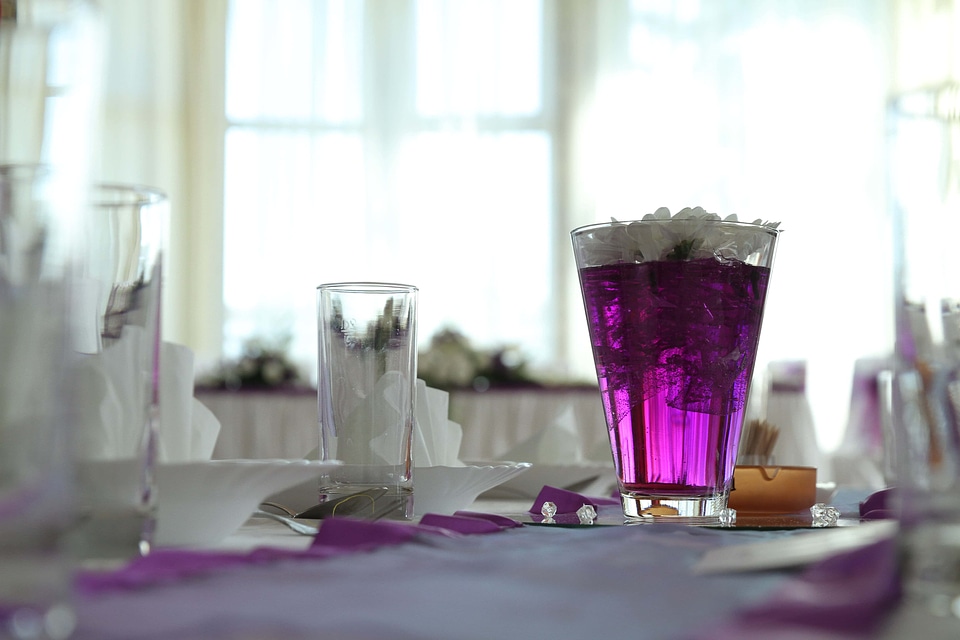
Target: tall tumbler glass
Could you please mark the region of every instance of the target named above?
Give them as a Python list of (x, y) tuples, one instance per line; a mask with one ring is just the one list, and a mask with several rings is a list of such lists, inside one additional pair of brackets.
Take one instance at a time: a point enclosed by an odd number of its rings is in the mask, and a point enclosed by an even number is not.
[(0, 5), (0, 638), (64, 638), (72, 632), (74, 616), (70, 602), (70, 558), (62, 551), (63, 537), (70, 526), (74, 498), (69, 437), (73, 423), (73, 401), (65, 374), (72, 355), (69, 344), (71, 292), (90, 169), (93, 164), (102, 56), (103, 22), (94, 2), (85, 0), (1, 0)]
[(169, 203), (164, 193), (154, 188), (140, 186), (96, 184), (92, 193), (93, 206), (87, 223), (85, 273), (77, 292), (73, 329), (78, 358), (75, 371), (78, 405), (78, 421), (75, 446), (78, 463), (80, 513), (72, 545), (82, 557), (129, 557), (151, 551), (157, 504), (155, 475), (158, 453), (162, 262)]
[(896, 96), (890, 101), (888, 129), (894, 250), (895, 317), (897, 330), (895, 367), (891, 380), (892, 436), (890, 446), (895, 461), (893, 485), (899, 489), (904, 593), (935, 615), (960, 618), (960, 407), (960, 255), (954, 246), (960, 230), (960, 181), (957, 174), (960, 161), (960, 84), (953, 82)]
[(572, 239), (624, 516), (631, 520), (661, 518), (691, 522), (715, 522), (727, 505), (759, 338), (765, 299), (778, 233), (774, 225), (725, 221), (700, 209), (682, 211), (672, 218), (665, 209), (640, 221), (602, 223), (572, 230)]
[(63, 551), (63, 540), (70, 527), (73, 501), (70, 442), (73, 403), (65, 373), (70, 360), (69, 323), (72, 271), (72, 228), (76, 208), (59, 205), (55, 192), (62, 186), (54, 170), (32, 165), (1, 165), (0, 170), (0, 637), (65, 637), (72, 629), (69, 561)]
[(391, 517), (407, 519), (413, 516), (413, 440), (417, 354), (417, 288), (409, 285), (359, 282), (325, 284), (318, 287), (318, 338), (319, 386), (318, 395), (322, 460), (338, 460), (342, 463), (321, 476), (319, 488), (321, 502), (376, 488), (385, 490), (384, 500), (397, 502)]

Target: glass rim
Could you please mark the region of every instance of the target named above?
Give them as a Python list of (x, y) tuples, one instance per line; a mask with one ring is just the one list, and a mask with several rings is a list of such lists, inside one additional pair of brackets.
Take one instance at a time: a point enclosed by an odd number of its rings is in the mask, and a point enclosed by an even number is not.
[(692, 222), (703, 224), (736, 227), (768, 233), (774, 237), (778, 236), (782, 229), (744, 221), (734, 221), (719, 219), (698, 219), (694, 218), (672, 219), (619, 220), (582, 225), (571, 230), (570, 235), (575, 237), (594, 230), (621, 226), (623, 227), (638, 223), (646, 225), (657, 224), (685, 223)]
[(145, 185), (108, 182), (91, 184), (90, 199), (93, 206), (102, 208), (153, 205), (163, 203), (169, 199), (165, 192), (157, 188)]
[(39, 178), (50, 178), (56, 176), (56, 170), (52, 165), (43, 163), (0, 163), (0, 180), (9, 181), (14, 181), (23, 180), (27, 181)]
[[(90, 201), (93, 205), (102, 207), (156, 204), (169, 200), (166, 192), (156, 187), (135, 183), (105, 182), (95, 182), (89, 184)], [(13, 163), (0, 163), (0, 179), (12, 180), (42, 178), (55, 178), (58, 174), (58, 169), (53, 165), (46, 163)]]
[(13, 172), (26, 171), (39, 171), (46, 170), (48, 171), (53, 169), (52, 165), (44, 163), (32, 162), (0, 162), (0, 174), (8, 174)]
[(412, 285), (397, 283), (366, 281), (358, 281), (354, 282), (343, 282), (325, 283), (317, 286), (317, 292), (362, 293), (414, 293), (418, 292), (418, 287)]

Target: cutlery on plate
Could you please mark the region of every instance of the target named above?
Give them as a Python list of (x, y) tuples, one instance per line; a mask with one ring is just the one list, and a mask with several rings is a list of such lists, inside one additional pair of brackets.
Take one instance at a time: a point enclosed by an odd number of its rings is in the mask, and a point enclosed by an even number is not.
[(284, 516), (295, 519), (319, 520), (335, 516), (350, 516), (373, 520), (379, 519), (401, 506), (401, 498), (396, 496), (387, 496), (387, 488), (375, 488), (351, 494), (312, 506), (305, 510), (297, 512), (275, 502), (265, 502), (260, 505), (262, 511), (266, 506), (281, 511)]
[(259, 509), (253, 513), (253, 517), (261, 517), (273, 520), (283, 524), (298, 534), (310, 536), (315, 536), (318, 531), (318, 527), (296, 519), (292, 517), (281, 515)]

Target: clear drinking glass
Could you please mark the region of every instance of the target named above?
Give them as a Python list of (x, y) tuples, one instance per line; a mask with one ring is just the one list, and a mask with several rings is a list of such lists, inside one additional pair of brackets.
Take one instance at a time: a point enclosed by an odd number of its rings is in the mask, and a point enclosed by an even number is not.
[(707, 219), (648, 218), (640, 221), (597, 224), (573, 230), (572, 238), (603, 405), (624, 514), (627, 519), (665, 518), (713, 522), (727, 505), (761, 327), (765, 299), (778, 233), (775, 227)]
[(57, 177), (48, 167), (0, 165), (0, 637), (62, 637), (72, 630), (69, 563), (62, 549), (64, 536), (71, 526), (74, 500), (70, 442), (73, 403), (68, 380), (64, 377), (71, 355), (69, 340), (69, 312), (72, 272), (69, 231), (73, 209), (59, 207), (52, 195), (60, 185)]
[(74, 308), (74, 345), (78, 352), (74, 372), (78, 403), (75, 451), (78, 462), (80, 516), (71, 540), (78, 555), (93, 557), (126, 557), (149, 553), (153, 538), (157, 502), (155, 473), (158, 456), (160, 389), (161, 302), (164, 234), (168, 216), (168, 201), (164, 193), (150, 187), (100, 184), (92, 190), (93, 203), (86, 227), (84, 276), (78, 283)]
[(891, 101), (889, 121), (896, 305), (896, 347), (895, 370), (890, 374), (892, 448), (903, 543), (904, 592), (937, 615), (960, 617), (960, 407), (960, 255), (955, 246), (960, 229), (960, 184), (955, 173), (960, 163), (960, 87), (956, 83), (904, 94)]
[(71, 450), (74, 404), (67, 372), (73, 355), (70, 343), (73, 282), (82, 241), (82, 225), (95, 146), (102, 56), (103, 23), (94, 3), (83, 0), (3, 0), (0, 4), (0, 638), (65, 638), (71, 634), (75, 623), (71, 603), (71, 561), (63, 550), (64, 536), (73, 524), (74, 487)]
[(397, 500), (399, 506), (392, 517), (409, 518), (413, 516), (413, 434), (415, 415), (417, 356), (417, 288), (407, 284), (361, 283), (326, 283), (318, 287), (319, 383), (318, 394), (322, 460), (338, 460), (343, 463), (321, 476), (319, 488), (321, 502), (368, 489), (386, 489), (385, 500)]

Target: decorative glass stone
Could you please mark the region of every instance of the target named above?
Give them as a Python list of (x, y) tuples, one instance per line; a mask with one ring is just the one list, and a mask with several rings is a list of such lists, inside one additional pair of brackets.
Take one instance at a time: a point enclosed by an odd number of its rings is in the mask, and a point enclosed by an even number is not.
[(591, 505), (583, 504), (576, 512), (579, 520), (581, 524), (593, 524), (597, 516), (595, 508)]
[(721, 510), (718, 515), (719, 521), (722, 526), (730, 526), (735, 525), (737, 517), (737, 513), (735, 509), (727, 507)]
[(810, 509), (813, 527), (829, 527), (836, 526), (840, 513), (837, 508), (821, 503), (816, 503)]
[(557, 505), (553, 502), (549, 501), (545, 501), (542, 506), (541, 513), (544, 517), (548, 518), (552, 518), (557, 512)]

